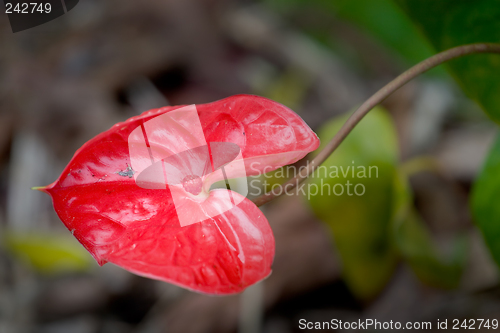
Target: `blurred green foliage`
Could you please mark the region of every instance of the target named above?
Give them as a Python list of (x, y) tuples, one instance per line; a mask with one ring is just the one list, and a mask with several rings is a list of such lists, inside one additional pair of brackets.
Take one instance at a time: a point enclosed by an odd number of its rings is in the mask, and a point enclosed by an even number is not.
[(376, 39), (383, 45), (387, 46), (393, 51), (401, 55), (407, 60), (412, 63), (420, 61), (432, 55), (432, 50), (429, 44), (422, 36), (412, 23), (392, 0), (334, 0), (316, 0), (322, 7), (327, 9), (339, 18), (350, 21)]
[[(320, 13), (334, 20), (342, 20), (350, 23), (358, 28), (366, 34), (387, 47), (409, 63), (416, 63), (430, 56), (434, 53), (430, 45), (397, 4), (392, 0), (263, 0), (267, 5), (282, 14), (289, 15), (294, 12), (298, 15), (304, 15), (311, 12)], [(325, 30), (323, 25), (316, 29), (310, 26), (305, 29), (309, 34), (328, 46), (335, 46), (335, 42), (331, 40), (333, 29)]]
[[(452, 251), (447, 255), (438, 250), (428, 229), (414, 208), (411, 190), (407, 180), (409, 175), (405, 174), (399, 164), (397, 137), (391, 117), (380, 107), (376, 107), (353, 130), (339, 147), (314, 174), (309, 180), (309, 203), (316, 215), (329, 226), (342, 261), (344, 279), (355, 295), (363, 299), (370, 299), (376, 296), (384, 287), (391, 277), (398, 259), (404, 259), (422, 281), (431, 285), (446, 288), (452, 288), (458, 286), (466, 259), (466, 244), (463, 238), (455, 238)], [(347, 116), (342, 116), (329, 121), (318, 132), (323, 147), (330, 140), (346, 121)], [(354, 191), (356, 184), (363, 184), (364, 191)], [(351, 183), (351, 195), (347, 191), (347, 182)]]
[[(393, 198), (393, 184), (398, 156), (397, 136), (390, 116), (379, 107), (369, 113), (354, 129), (339, 147), (312, 176), (309, 181), (309, 185), (315, 185), (325, 191), (311, 197), (309, 202), (315, 214), (331, 228), (335, 244), (342, 259), (343, 274), (347, 284), (358, 297), (368, 299), (376, 296), (390, 278), (396, 263), (396, 253), (389, 240)], [(318, 131), (323, 147), (329, 141), (346, 121), (346, 115), (331, 120)], [(361, 193), (361, 185), (364, 189), (363, 195), (357, 195), (354, 190), (359, 183), (357, 194)], [(350, 194), (348, 194), (348, 183), (352, 184)], [(335, 177), (335, 170), (340, 170)]]
[(82, 271), (87, 270), (93, 261), (92, 258), (84, 248), (70, 234), (45, 234), (40, 232), (32, 233), (6, 232), (2, 240), (5, 248), (17, 257), (33, 267), (40, 272), (46, 274), (53, 274), (65, 272)]
[[(422, 219), (413, 206), (411, 191), (407, 183), (407, 176), (398, 172), (396, 147), (397, 139), (389, 122), (383, 120), (383, 111), (374, 110), (363, 120), (334, 154), (326, 162), (325, 166), (342, 165), (347, 166), (354, 160), (358, 164), (376, 164), (380, 171), (380, 178), (365, 180), (367, 192), (363, 197), (315, 195), (310, 201), (315, 213), (330, 225), (344, 265), (344, 274), (349, 285), (358, 296), (368, 299), (381, 289), (391, 274), (394, 249), (407, 261), (420, 278), (430, 284), (442, 287), (454, 287), (458, 285), (465, 262), (466, 244), (463, 238), (458, 237), (448, 255), (439, 252)], [(312, 0), (262, 0), (266, 5), (296, 22), (312, 37), (342, 54), (342, 47), (338, 47), (333, 25), (325, 25), (325, 17), (335, 21), (343, 21), (351, 24), (398, 54), (409, 63), (413, 64), (426, 58), (437, 52), (459, 45), (482, 42), (500, 43), (500, 0)], [(467, 56), (451, 61), (446, 65), (449, 71), (469, 97), (477, 102), (495, 122), (500, 123), (500, 56), (495, 54), (481, 54)], [(500, 193), (500, 145), (497, 141), (475, 186), (472, 200), (473, 214), (496, 261), (500, 264), (500, 210), (494, 202)], [(320, 134), (323, 144), (332, 138), (346, 118), (333, 120), (321, 129)], [(340, 179), (325, 176), (312, 179), (311, 184), (321, 185), (321, 181), (330, 185), (355, 180), (348, 177)], [(368, 193), (371, 187), (378, 195)], [(306, 16), (318, 17), (312, 20)], [(391, 232), (386, 233), (391, 224)]]
[(419, 215), (412, 209), (402, 223), (395, 226), (394, 239), (401, 254), (405, 258), (412, 269), (419, 279), (429, 285), (442, 288), (454, 288), (458, 287), (466, 262), (468, 248), (466, 239), (463, 237), (459, 237), (454, 240), (452, 249), (447, 256), (437, 250), (431, 236), (425, 226)]
[(471, 202), (472, 210), (475, 220), (480, 229), (496, 263), (500, 266), (500, 206), (499, 202), (500, 194), (500, 136), (498, 136), (488, 155), (482, 170), (473, 187)]
[[(405, 167), (401, 167), (399, 174), (395, 177), (394, 188), (395, 193), (394, 208), (394, 214), (392, 218), (393, 232), (393, 241), (401, 256), (410, 266), (419, 279), (429, 285), (444, 288), (453, 288), (458, 287), (466, 262), (467, 254), (467, 243), (464, 236), (459, 236), (453, 239), (452, 247), (450, 253), (443, 253), (438, 250), (429, 231), (413, 205), (413, 198), (408, 181), (408, 175), (401, 171)], [(417, 168), (414, 172), (419, 172)]]
[[(408, 15), (425, 34), (437, 51), (441, 51), (458, 45), (481, 42), (500, 43), (500, 0), (479, 0), (475, 1), (461, 0), (443, 0), (439, 1), (425, 0), (396, 0)], [(498, 124), (500, 120), (500, 54), (481, 54), (463, 57), (449, 62), (449, 69), (467, 95), (481, 106), (491, 119)], [(500, 192), (500, 145), (498, 140), (490, 152), (485, 164), (484, 168), (474, 186), (472, 197), (472, 211), (475, 220), (482, 233), (496, 261), (500, 266), (500, 209), (496, 201)]]
[[(483, 42), (500, 43), (500, 0), (478, 0), (474, 1), (466, 0), (396, 0), (408, 15), (422, 31), (438, 52), (456, 46), (465, 44)], [(500, 122), (500, 56), (496, 54), (480, 54), (463, 57), (449, 62), (449, 69), (468, 96), (479, 103), (491, 118), (498, 123)]]

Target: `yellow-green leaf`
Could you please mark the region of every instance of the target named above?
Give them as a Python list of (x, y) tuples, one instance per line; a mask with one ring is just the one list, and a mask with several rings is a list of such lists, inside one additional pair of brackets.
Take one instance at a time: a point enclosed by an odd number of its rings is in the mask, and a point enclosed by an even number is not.
[[(315, 214), (329, 226), (342, 261), (344, 279), (355, 295), (364, 299), (369, 299), (377, 295), (389, 280), (394, 269), (397, 257), (390, 238), (390, 224), (393, 208), (393, 184), (398, 158), (398, 152), (396, 132), (390, 116), (382, 108), (378, 107), (370, 112), (349, 135), (336, 151), (325, 162), (311, 178), (307, 186), (310, 198), (309, 202)], [(329, 122), (319, 130), (319, 136), (323, 145), (329, 141), (345, 121), (347, 117), (343, 116)]]
[(21, 260), (23, 260), (42, 273), (55, 273), (86, 270), (92, 261), (92, 257), (85, 250), (71, 235), (59, 234), (27, 233), (11, 232), (7, 232), (3, 238), (6, 249), (8, 250)]

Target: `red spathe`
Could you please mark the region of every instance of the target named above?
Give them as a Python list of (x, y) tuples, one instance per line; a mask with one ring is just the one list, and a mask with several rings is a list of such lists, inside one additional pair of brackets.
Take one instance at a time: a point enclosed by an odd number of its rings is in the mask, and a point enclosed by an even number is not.
[[(165, 281), (199, 292), (214, 294), (229, 294), (239, 292), (270, 275), (274, 253), (274, 237), (266, 218), (251, 201), (234, 192), (223, 189), (211, 190), (201, 204), (206, 212), (228, 204), (229, 196), (237, 205), (217, 216), (208, 213), (206, 220), (181, 227), (170, 189), (147, 189), (137, 185), (131, 163), (128, 140), (130, 133), (151, 119), (182, 107), (176, 106), (151, 110), (116, 125), (87, 142), (76, 153), (57, 181), (43, 189), (52, 196), (56, 212), (67, 227), (100, 264), (111, 262), (139, 275)], [(206, 143), (231, 142), (240, 148), (246, 175), (254, 175), (295, 162), (319, 146), (319, 139), (298, 115), (283, 105), (261, 97), (246, 95), (237, 95), (215, 102), (195, 106)], [(189, 201), (191, 195), (181, 183), (176, 190)], [(207, 177), (205, 181), (215, 182), (217, 177)], [(164, 146), (176, 145), (169, 140)]]

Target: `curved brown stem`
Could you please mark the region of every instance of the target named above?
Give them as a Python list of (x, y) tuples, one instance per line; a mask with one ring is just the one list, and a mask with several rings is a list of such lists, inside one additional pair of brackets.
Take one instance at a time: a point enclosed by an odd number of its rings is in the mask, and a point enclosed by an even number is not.
[[(446, 50), (422, 61), (401, 74), (378, 91), (362, 104), (350, 117), (329, 143), (324, 148), (300, 173), (282, 185), (287, 191), (294, 188), (303, 181), (332, 154), (352, 130), (368, 112), (394, 92), (408, 82), (419, 75), (433, 68), (450, 60), (466, 55), (478, 53), (500, 53), (500, 44), (483, 43), (463, 45)], [(254, 199), (255, 205), (260, 206), (270, 201), (276, 197), (272, 192), (268, 192)]]

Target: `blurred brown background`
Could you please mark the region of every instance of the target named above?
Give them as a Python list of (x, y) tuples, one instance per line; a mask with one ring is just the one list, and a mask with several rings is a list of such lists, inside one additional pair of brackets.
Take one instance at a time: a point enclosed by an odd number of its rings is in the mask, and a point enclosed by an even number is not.
[[(80, 145), (114, 124), (156, 106), (204, 103), (240, 93), (252, 93), (272, 98), (294, 109), (315, 130), (327, 119), (350, 110), (414, 62), (390, 48), (360, 26), (340, 16), (326, 14), (313, 6), (302, 12), (277, 10), (267, 2), (218, 0), (108, 1), (82, 0), (70, 13), (43, 25), (13, 35), (6, 15), (0, 15), (0, 233), (0, 332), (74, 333), (151, 332), (299, 332), (298, 319), (318, 320), (371, 318), (383, 321), (433, 321), (446, 318), (494, 318), (499, 315), (498, 272), (469, 216), (467, 192), (495, 133), (494, 126), (445, 74), (434, 73), (413, 81), (383, 103), (396, 121), (403, 160), (422, 153), (431, 156), (440, 164), (441, 175), (423, 172), (411, 179), (417, 207), (438, 240), (465, 229), (470, 242), (467, 267), (458, 290), (442, 290), (423, 285), (405, 264), (399, 265), (390, 283), (375, 301), (361, 302), (350, 293), (341, 279), (341, 266), (327, 228), (314, 217), (300, 198), (283, 197), (263, 208), (276, 235), (276, 256), (271, 277), (240, 296), (212, 297), (189, 292), (165, 283), (137, 277), (109, 264), (100, 269), (60, 222), (52, 208), (50, 197), (29, 188), (53, 183)], [(318, 41), (310, 31), (323, 31), (325, 42)]]

